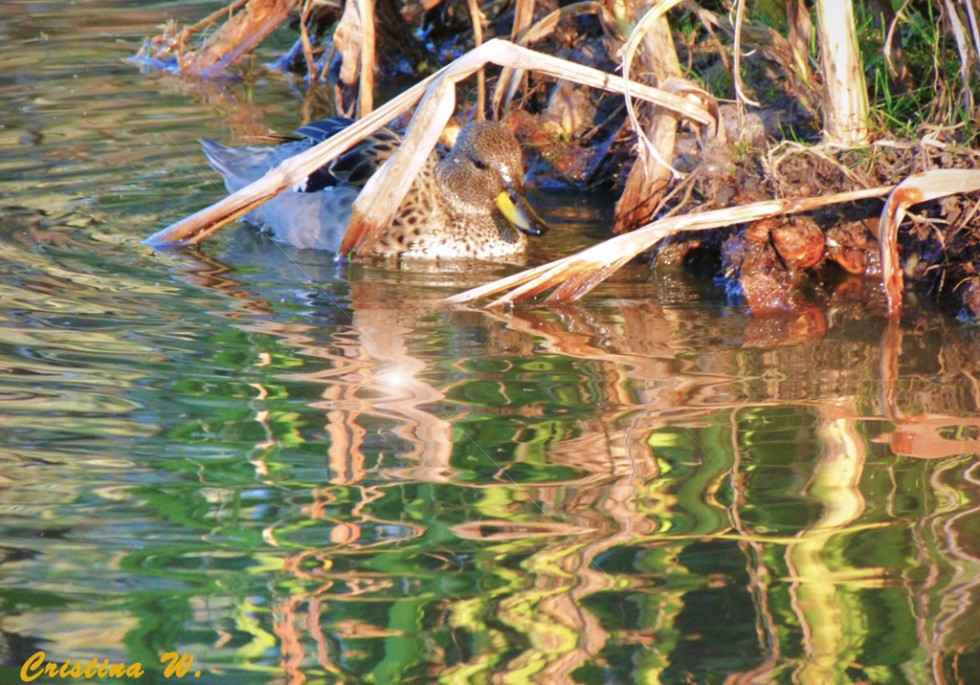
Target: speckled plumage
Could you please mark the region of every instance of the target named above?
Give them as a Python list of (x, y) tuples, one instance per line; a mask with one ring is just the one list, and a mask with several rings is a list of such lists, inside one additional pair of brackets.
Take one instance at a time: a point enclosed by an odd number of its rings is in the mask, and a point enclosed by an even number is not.
[[(379, 256), (432, 259), (476, 258), (488, 259), (518, 255), (526, 249), (525, 232), (537, 236), (546, 229), (524, 200), (522, 192), (523, 168), (520, 146), (510, 132), (498, 123), (474, 122), (462, 130), (455, 146), (442, 160), (433, 152), (411, 187), (391, 226), (373, 250)], [(402, 138), (388, 129), (381, 129), (324, 167), (311, 174), (300, 187), (281, 193), (244, 217), (271, 233), (277, 240), (301, 248), (337, 250), (351, 215), (351, 206), (362, 186), (380, 165), (394, 153)], [(230, 193), (241, 189), (287, 159), (332, 136), (352, 122), (338, 117), (309, 123), (295, 132), (300, 138), (274, 147), (230, 148), (209, 140), (201, 140), (212, 167), (221, 174)]]

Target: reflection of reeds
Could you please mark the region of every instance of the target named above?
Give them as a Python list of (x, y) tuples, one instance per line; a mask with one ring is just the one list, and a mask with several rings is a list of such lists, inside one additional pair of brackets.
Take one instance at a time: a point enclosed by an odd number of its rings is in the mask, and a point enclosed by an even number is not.
[(567, 459), (579, 467), (600, 469), (608, 475), (602, 481), (589, 484), (580, 483), (573, 489), (559, 483), (547, 489), (522, 485), (522, 489), (555, 513), (547, 517), (576, 518), (588, 527), (576, 531), (551, 524), (552, 534), (522, 565), (530, 579), (496, 598), (498, 619), (528, 639), (528, 647), (498, 670), (495, 677), (501, 683), (515, 678), (537, 683), (572, 683), (572, 673), (591, 660), (605, 648), (610, 636), (596, 616), (583, 608), (589, 597), (616, 588), (620, 582), (616, 574), (607, 573), (597, 560), (607, 551), (653, 532), (657, 527), (652, 515), (657, 507), (644, 494), (658, 471), (656, 460), (648, 449), (644, 455), (617, 453), (615, 437), (596, 433), (590, 441), (573, 441), (564, 446)]
[(959, 658), (967, 641), (977, 639), (976, 608), (980, 599), (980, 555), (977, 548), (975, 530), (980, 510), (977, 504), (963, 507), (963, 485), (967, 484), (976, 491), (980, 490), (977, 464), (973, 457), (947, 460), (937, 465), (929, 477), (929, 489), (924, 494), (933, 500), (932, 513), (912, 523), (912, 534), (919, 563), (926, 572), (921, 579), (907, 578), (905, 583), (916, 620), (916, 631), (920, 648), (925, 652), (934, 682), (969, 682), (972, 676), (967, 672), (961, 673)]
[[(899, 364), (904, 334), (901, 326), (895, 317), (891, 317), (882, 339), (880, 368), (881, 380), (880, 408), (884, 418), (896, 425), (894, 432), (881, 436), (880, 440), (887, 440), (895, 454), (926, 459), (941, 459), (970, 452), (980, 453), (980, 418), (955, 417), (937, 413), (925, 412), (906, 416), (900, 406), (900, 375)], [(972, 369), (954, 361), (952, 366), (955, 371), (969, 380), (969, 386), (973, 391), (973, 405), (980, 407), (980, 394), (975, 379), (971, 373)], [(949, 438), (949, 433), (954, 431), (961, 434)], [(968, 426), (973, 428), (972, 436), (969, 431)]]
[[(907, 590), (910, 617), (895, 619), (919, 629), (919, 642), (939, 669), (964, 642), (979, 569), (966, 532), (976, 508), (965, 505), (960, 475), (966, 461), (946, 459), (901, 468), (923, 473), (922, 514), (904, 518), (875, 504), (876, 473), (896, 467), (869, 434), (885, 420), (905, 431), (916, 417), (969, 427), (973, 420), (952, 417), (955, 408), (977, 403), (973, 348), (948, 339), (910, 371), (893, 328), (883, 325), (880, 345), (821, 325), (786, 345), (774, 325), (759, 333), (759, 319), (711, 318), (704, 310), (619, 300), (611, 307), (447, 312), (436, 332), (420, 335), (438, 309), (435, 293), (411, 301), (395, 282), (359, 280), (350, 294), (351, 320), (330, 330), (270, 316), (270, 307), (214, 265), (193, 273), (195, 283), (230, 295), (234, 322), (322, 364), (276, 373), (324, 388), (310, 406), (328, 429), (330, 476), (309, 491), (309, 501), (266, 531), (266, 541), (284, 552), (274, 622), (290, 682), (300, 682), (314, 667), (341, 678), (360, 639), (401, 646), (447, 679), (480, 677), (570, 683), (576, 670), (640, 644), (645, 656), (631, 668), (636, 680), (665, 681), (694, 592), (725, 588), (732, 579), (685, 567), (685, 552), (727, 545), (744, 557), (745, 589), (758, 635), (758, 656), (727, 682), (763, 682), (795, 671), (800, 682), (838, 676), (863, 659), (881, 634), (868, 593)], [(437, 353), (433, 340), (459, 326), (481, 329), (490, 356), (509, 362), (530, 356), (578, 369), (574, 405), (591, 408), (566, 420), (515, 402), (502, 379), (474, 374), (463, 360)], [(512, 481), (511, 463), (464, 479), (450, 460), (454, 449), (468, 447), (466, 431), (494, 413), (513, 415), (501, 430), (535, 432), (541, 469), (561, 468), (565, 476)], [(780, 438), (778, 450), (802, 449), (793, 459), (793, 503), (816, 502), (815, 511), (775, 519), (776, 531), (756, 524), (766, 507), (766, 479), (785, 477), (765, 470), (774, 438), (765, 431), (787, 409), (805, 418), (792, 425), (797, 443)], [(855, 557), (850, 546), (909, 530), (919, 556), (917, 565), (890, 556), (880, 560)], [(447, 524), (444, 503), (395, 494), (423, 483), (465, 496), (465, 512)], [(600, 610), (607, 597), (626, 597), (646, 612), (634, 623), (616, 628)], [(273, 399), (256, 402), (256, 421), (267, 427), (256, 447), (266, 465), (262, 479), (276, 479), (268, 445), (278, 438), (262, 413)], [(404, 448), (381, 462), (365, 442), (382, 421)], [(500, 381), (499, 405), (468, 398), (467, 390)], [(451, 652), (426, 632), (435, 630), (472, 647)], [(897, 577), (905, 565), (928, 572), (925, 582)], [(351, 619), (362, 604), (384, 611), (380, 618)], [(624, 553), (651, 564), (642, 570), (616, 563)], [(464, 590), (439, 590), (442, 578), (465, 579)], [(298, 542), (296, 531), (317, 530), (321, 543)], [(533, 453), (522, 443), (509, 458), (518, 463)], [(706, 330), (727, 344), (705, 344)], [(432, 539), (454, 534), (458, 547)], [(254, 383), (261, 394), (271, 383)]]
[(859, 488), (867, 456), (867, 447), (853, 420), (831, 417), (824, 420), (818, 432), (823, 449), (806, 489), (807, 494), (820, 502), (823, 508), (820, 518), (798, 534), (799, 542), (786, 547), (786, 563), (792, 577), (792, 600), (804, 637), (805, 656), (795, 673), (801, 683), (838, 682), (847, 678), (846, 669), (857, 657), (868, 636), (863, 608), (848, 599), (857, 587), (879, 587), (884, 581), (883, 569), (871, 567), (857, 569), (843, 556), (842, 549), (848, 538), (840, 533), (855, 525), (865, 510), (865, 501)]
[(743, 524), (741, 512), (748, 504), (746, 476), (742, 462), (742, 449), (738, 440), (738, 423), (736, 411), (731, 413), (731, 437), (732, 465), (729, 481), (732, 497), (728, 510), (733, 529), (746, 539), (738, 541), (739, 547), (746, 559), (746, 570), (749, 580), (748, 588), (756, 611), (756, 629), (761, 652), (768, 657), (753, 670), (733, 675), (726, 681), (726, 685), (751, 685), (772, 679), (772, 674), (781, 658), (781, 643), (778, 618), (774, 615), (771, 597), (771, 584), (774, 580), (766, 561), (765, 546), (755, 538), (755, 533)]

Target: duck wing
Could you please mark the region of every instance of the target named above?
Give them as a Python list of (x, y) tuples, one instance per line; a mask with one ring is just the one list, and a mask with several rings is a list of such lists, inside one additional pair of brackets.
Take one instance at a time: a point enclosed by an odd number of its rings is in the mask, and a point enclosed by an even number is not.
[[(397, 149), (403, 138), (388, 128), (381, 128), (329, 163), (311, 174), (305, 188), (307, 193), (344, 183), (360, 188)], [(294, 133), (315, 143), (319, 143), (344, 130), (354, 120), (344, 117), (333, 117), (326, 119), (313, 121), (297, 129)]]
[[(351, 205), (368, 179), (397, 149), (402, 137), (387, 129), (381, 129), (309, 176), (290, 190), (279, 194), (247, 214), (245, 219), (272, 233), (276, 240), (300, 248), (310, 248), (337, 251), (351, 214)], [(233, 193), (258, 179), (287, 159), (298, 154), (344, 130), (353, 121), (340, 116), (311, 122), (301, 127), (281, 144), (273, 146), (233, 148), (208, 139), (201, 140), (204, 151), (212, 167), (223, 177), (228, 191)]]
[(308, 140), (298, 140), (271, 147), (251, 147), (237, 148), (226, 146), (210, 139), (200, 139), (203, 149), (210, 164), (224, 179), (228, 191), (233, 193), (258, 179), (287, 159), (308, 149), (313, 144)]

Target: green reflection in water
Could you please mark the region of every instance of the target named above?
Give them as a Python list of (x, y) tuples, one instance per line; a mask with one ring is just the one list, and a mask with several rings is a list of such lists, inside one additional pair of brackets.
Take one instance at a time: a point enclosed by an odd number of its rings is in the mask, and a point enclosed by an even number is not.
[[(924, 683), (980, 679), (980, 637), (974, 617), (980, 565), (976, 456), (979, 447), (978, 331), (925, 313), (912, 315), (896, 345), (885, 321), (847, 310), (828, 313), (826, 334), (812, 338), (773, 335), (798, 321), (752, 319), (672, 276), (634, 268), (578, 309), (523, 307), (510, 312), (448, 311), (439, 298), (507, 270), (487, 265), (441, 273), (393, 272), (287, 251), (232, 229), (197, 252), (153, 253), (138, 242), (155, 229), (220, 197), (220, 185), (201, 162), (197, 137), (230, 138), (244, 119), (289, 130), (298, 122), (290, 82), (271, 75), (262, 88), (197, 90), (166, 75), (142, 75), (119, 59), (174, 11), (196, 19), (205, 3), (146, 9), (142, 3), (89, 3), (55, 12), (47, 2), (13, 5), (0, 51), (4, 157), (0, 167), (0, 566), (0, 682), (17, 682), (20, 663), (40, 648), (54, 660), (99, 658), (145, 665), (140, 683), (166, 683), (159, 655), (174, 649), (193, 656), (205, 683), (328, 682), (616, 682)], [(564, 221), (559, 243), (541, 243), (545, 258), (587, 241), (596, 211), (565, 196), (549, 206)], [(36, 42), (39, 26), (65, 51)], [(123, 36), (122, 49), (98, 39), (107, 34)], [(890, 372), (888, 349), (901, 351)]]

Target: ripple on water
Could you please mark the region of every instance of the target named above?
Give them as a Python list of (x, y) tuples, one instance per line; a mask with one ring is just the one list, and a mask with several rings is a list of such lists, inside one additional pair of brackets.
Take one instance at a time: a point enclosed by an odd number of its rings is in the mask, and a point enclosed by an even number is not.
[[(242, 141), (251, 133), (290, 130), (315, 107), (293, 96), (289, 79), (266, 72), (266, 82), (201, 85), (148, 73), (123, 60), (168, 17), (197, 19), (226, 2), (22, 2), (6, 4), (0, 31), (0, 372), (0, 655), (9, 666), (8, 646), (43, 647), (60, 658), (143, 658), (162, 649), (191, 648), (213, 683), (264, 683), (274, 679), (403, 681), (525, 679), (556, 666), (582, 682), (675, 682), (794, 678), (826, 656), (837, 680), (903, 681), (953, 657), (965, 671), (980, 651), (971, 619), (976, 571), (978, 332), (931, 319), (908, 329), (893, 368), (883, 362), (888, 322), (842, 311), (818, 312), (822, 327), (791, 317), (752, 318), (711, 289), (636, 264), (573, 307), (521, 305), (507, 311), (445, 307), (440, 298), (513, 271), (514, 265), (411, 266), (399, 271), (283, 248), (242, 229), (226, 229), (197, 250), (154, 252), (139, 240), (224, 195), (219, 178), (205, 166), (197, 137)], [(607, 235), (609, 199), (554, 195), (541, 202), (556, 229), (536, 246), (532, 261), (559, 257)]]

